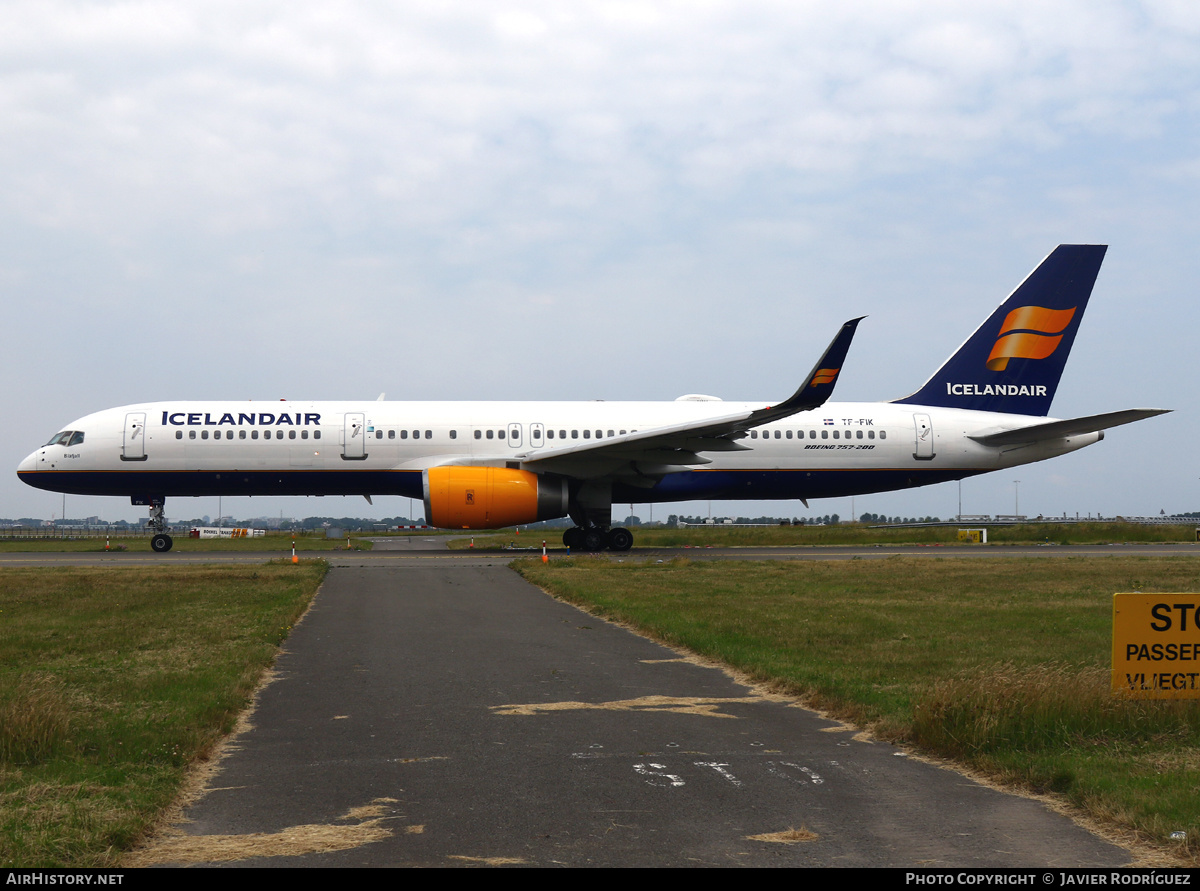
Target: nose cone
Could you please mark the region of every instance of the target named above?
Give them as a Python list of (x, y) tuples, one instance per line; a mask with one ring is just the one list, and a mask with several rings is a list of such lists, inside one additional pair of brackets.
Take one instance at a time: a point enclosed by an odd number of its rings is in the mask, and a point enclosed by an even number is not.
[(25, 482), (32, 483), (30, 476), (37, 468), (39, 453), (35, 451), (21, 461), (17, 469), (18, 476)]

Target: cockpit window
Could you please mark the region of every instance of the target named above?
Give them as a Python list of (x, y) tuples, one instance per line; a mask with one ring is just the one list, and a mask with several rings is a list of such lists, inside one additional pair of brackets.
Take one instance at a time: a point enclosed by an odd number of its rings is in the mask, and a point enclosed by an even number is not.
[(71, 438), (67, 444), (69, 446), (74, 446), (80, 444), (84, 441), (84, 433), (81, 431), (76, 431), (71, 434)]
[(54, 435), (44, 446), (61, 445), (65, 446), (78, 444), (83, 442), (84, 436), (83, 432), (75, 431), (64, 431)]

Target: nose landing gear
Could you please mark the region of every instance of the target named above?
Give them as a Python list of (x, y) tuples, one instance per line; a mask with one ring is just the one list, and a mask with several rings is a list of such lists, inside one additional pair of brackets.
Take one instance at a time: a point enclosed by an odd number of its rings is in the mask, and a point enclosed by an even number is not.
[(174, 544), (172, 538), (167, 532), (167, 527), (164, 514), (165, 498), (156, 496), (144, 497), (132, 496), (131, 503), (135, 505), (149, 505), (150, 509), (149, 524), (154, 532), (151, 541), (152, 550), (158, 553), (164, 553), (170, 550)]

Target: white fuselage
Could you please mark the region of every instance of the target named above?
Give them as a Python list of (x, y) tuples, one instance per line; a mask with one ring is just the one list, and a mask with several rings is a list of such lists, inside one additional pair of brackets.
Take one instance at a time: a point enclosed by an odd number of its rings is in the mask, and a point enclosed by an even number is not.
[(630, 433), (702, 421), (762, 406), (714, 400), (663, 402), (178, 402), (131, 405), (87, 415), (65, 429), (83, 435), (41, 447), (24, 459), (17, 472), (25, 482), (43, 489), (73, 493), (164, 497), (190, 495), (422, 495), (421, 471), (444, 464), (522, 467), (555, 451), (575, 449), (572, 477), (604, 476), (613, 481), (613, 501), (650, 502), (719, 498), (746, 500), (821, 497), (867, 493), (923, 485), (1046, 459), (1097, 442), (1103, 433), (1094, 432), (1014, 446), (984, 446), (968, 437), (1028, 426), (1028, 416), (889, 403), (833, 403), (755, 428), (737, 439), (740, 451), (704, 451), (692, 465), (643, 476), (644, 456), (627, 461), (608, 453), (596, 458), (594, 474), (587, 470), (587, 448)]

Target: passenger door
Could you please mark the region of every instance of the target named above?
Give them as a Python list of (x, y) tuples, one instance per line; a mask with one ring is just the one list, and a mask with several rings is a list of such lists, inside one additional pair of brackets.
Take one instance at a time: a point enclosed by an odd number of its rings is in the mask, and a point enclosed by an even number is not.
[(344, 415), (343, 444), (343, 451), (342, 456), (344, 460), (365, 460), (367, 456), (366, 449), (365, 418), (364, 413), (348, 413)]
[(918, 460), (930, 460), (934, 458), (934, 436), (930, 415), (923, 413), (914, 413), (915, 435), (915, 450), (912, 456)]
[(145, 450), (145, 412), (140, 412), (126, 413), (123, 435), (123, 448), (121, 460), (128, 461), (145, 461), (148, 457)]

